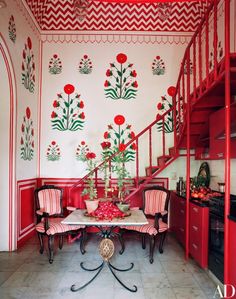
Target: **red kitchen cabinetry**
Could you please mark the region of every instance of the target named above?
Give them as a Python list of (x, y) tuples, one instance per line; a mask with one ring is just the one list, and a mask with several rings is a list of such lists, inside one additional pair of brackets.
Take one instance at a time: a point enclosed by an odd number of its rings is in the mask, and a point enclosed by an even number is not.
[(209, 225), (209, 208), (205, 206), (201, 206), (190, 202), (190, 224), (189, 231), (190, 235), (189, 240), (189, 248), (191, 256), (197, 261), (202, 268), (206, 268), (208, 264), (208, 247)]
[(179, 196), (174, 192), (173, 191), (171, 195), (170, 206), (170, 226), (171, 230), (175, 235), (179, 242), (185, 247), (186, 233), (185, 214), (186, 216), (186, 201), (184, 197)]

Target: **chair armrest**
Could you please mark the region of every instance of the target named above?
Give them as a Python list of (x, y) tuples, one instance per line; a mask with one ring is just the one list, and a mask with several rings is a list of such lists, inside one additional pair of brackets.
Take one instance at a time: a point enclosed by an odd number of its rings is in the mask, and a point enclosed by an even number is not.
[(72, 206), (68, 206), (65, 208), (69, 211), (73, 211), (77, 209), (77, 208)]
[(49, 217), (49, 213), (45, 212), (45, 210), (43, 209), (39, 209), (41, 210), (37, 210), (36, 213), (38, 215), (44, 217)]
[(155, 228), (159, 229), (159, 219), (163, 219), (163, 218), (167, 217), (168, 211), (164, 210), (165, 211), (162, 211), (158, 213), (155, 214), (155, 220), (154, 224)]

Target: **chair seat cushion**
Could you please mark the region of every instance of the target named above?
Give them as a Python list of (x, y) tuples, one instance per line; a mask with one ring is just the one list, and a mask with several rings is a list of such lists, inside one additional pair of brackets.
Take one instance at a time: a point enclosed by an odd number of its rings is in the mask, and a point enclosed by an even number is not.
[(168, 229), (168, 225), (160, 219), (159, 220), (159, 230), (157, 230), (154, 226), (154, 219), (146, 219), (148, 220), (148, 224), (143, 225), (139, 226), (134, 226), (136, 225), (130, 226), (122, 226), (123, 229), (132, 230), (137, 231), (141, 233), (146, 233), (150, 235), (157, 235), (159, 233), (166, 231)]
[[(74, 225), (62, 224), (61, 221), (65, 218), (50, 218), (49, 221), (49, 228), (46, 232), (47, 235), (53, 235), (59, 233), (64, 233), (68, 231), (77, 230), (81, 228), (84, 228), (84, 226), (78, 225)], [(44, 225), (44, 221), (43, 219), (40, 223), (36, 224), (36, 231), (41, 233), (45, 233)]]

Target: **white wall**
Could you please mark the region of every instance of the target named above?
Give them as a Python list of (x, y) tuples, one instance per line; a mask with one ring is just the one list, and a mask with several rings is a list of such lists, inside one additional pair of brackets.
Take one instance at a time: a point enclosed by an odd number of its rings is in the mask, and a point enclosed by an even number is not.
[[(14, 92), (11, 107), (9, 100), (10, 85), (1, 60), (1, 121), (0, 125), (1, 137), (1, 142), (6, 145), (1, 150), (1, 174), (5, 173), (6, 179), (11, 174), (9, 180), (13, 180), (13, 185), (9, 187), (5, 184), (0, 199), (0, 217), (1, 235), (0, 250), (14, 250), (16, 247), (16, 234), (19, 223), (17, 223), (17, 211), (20, 211), (16, 190), (16, 180), (20, 180), (30, 178), (35, 178), (37, 171), (37, 122), (38, 102), (39, 70), (39, 34), (26, 11), (19, 1), (10, 0), (6, 1), (7, 7), (0, 10), (0, 32), (3, 38), (1, 42), (9, 54), (8, 61), (13, 66), (12, 73), (12, 83)], [(34, 125), (35, 143), (34, 159), (30, 161), (21, 160), (20, 156), (20, 149), (21, 127), (25, 111), (28, 106), (30, 109)], [(23, 58), (22, 53), (28, 37), (32, 39), (32, 50), (34, 54), (34, 58), (36, 67), (35, 72), (36, 81), (34, 93), (30, 93), (22, 84), (21, 71)], [(15, 44), (9, 37), (8, 27), (11, 15), (13, 15), (16, 27), (16, 39)], [(12, 142), (14, 152), (13, 157), (9, 157), (10, 149), (8, 145)], [(10, 115), (14, 114), (12, 118), (13, 136), (10, 136)], [(8, 169), (7, 163), (10, 158), (11, 163), (10, 166), (13, 169)], [(5, 176), (1, 175), (1, 179)], [(7, 227), (6, 223), (10, 224)]]
[[(168, 87), (176, 84), (177, 77), (181, 60), (187, 43), (171, 43), (167, 41), (167, 37), (164, 37), (162, 42), (160, 36), (153, 42), (143, 42), (145, 38), (141, 38), (142, 42), (137, 42), (137, 38), (133, 38), (133, 42), (128, 43), (119, 41), (108, 42), (74, 42), (70, 41), (70, 36), (61, 36), (46, 38), (52, 42), (45, 41), (43, 44), (43, 61), (42, 100), (41, 145), (40, 153), (41, 157), (40, 161), (41, 165), (40, 177), (80, 177), (84, 174), (82, 164), (75, 160), (75, 152), (77, 146), (83, 139), (100, 158), (101, 148), (100, 144), (103, 140), (103, 134), (107, 129), (107, 125), (113, 122), (114, 116), (118, 114), (124, 115), (126, 119), (126, 123), (131, 124), (135, 133), (139, 132), (155, 119), (157, 112), (156, 104), (160, 101), (162, 95), (166, 95)], [(52, 103), (58, 93), (63, 92), (63, 86), (68, 83), (73, 84), (84, 101), (85, 107), (84, 111), (86, 116), (84, 130), (73, 132), (52, 130), (50, 116), (53, 110)], [(110, 62), (114, 62), (118, 53), (125, 53), (128, 57), (128, 61), (134, 64), (133, 69), (137, 71), (138, 91), (136, 99), (124, 100), (118, 100), (106, 99), (104, 93), (104, 83), (106, 79), (106, 71), (109, 67)], [(55, 162), (47, 161), (46, 154), (46, 149), (52, 140), (55, 140), (61, 148), (62, 156), (60, 160)], [(51, 75), (48, 70), (49, 59), (56, 53), (61, 58), (63, 67), (62, 73), (57, 75)], [(89, 75), (83, 75), (78, 72), (78, 65), (81, 58), (86, 53), (91, 59), (93, 63), (93, 72)], [(158, 54), (166, 63), (166, 74), (162, 76), (153, 76), (151, 68), (153, 60)], [(144, 175), (144, 167), (148, 165), (148, 157), (145, 150), (141, 148), (140, 155), (141, 162), (140, 171)], [(161, 150), (161, 143), (157, 144), (153, 159), (157, 157)], [(103, 39), (108, 40), (113, 38), (113, 35), (107, 36)], [(122, 36), (117, 35), (117, 40), (122, 40)], [(155, 140), (161, 139), (159, 134)], [(55, 42), (53, 40), (57, 41), (59, 39), (65, 41)], [(131, 167), (132, 172), (135, 169)]]

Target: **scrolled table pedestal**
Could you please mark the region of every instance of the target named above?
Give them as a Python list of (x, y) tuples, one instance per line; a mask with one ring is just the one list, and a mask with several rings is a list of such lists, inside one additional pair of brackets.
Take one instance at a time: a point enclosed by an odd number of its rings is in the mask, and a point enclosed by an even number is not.
[(86, 283), (79, 287), (77, 287), (75, 283), (71, 287), (71, 291), (75, 292), (81, 290), (90, 284), (99, 274), (102, 270), (106, 263), (108, 267), (112, 274), (115, 278), (123, 287), (131, 292), (137, 292), (137, 286), (133, 285), (133, 289), (129, 287), (121, 281), (114, 271), (123, 272), (125, 272), (131, 270), (134, 266), (133, 262), (130, 265), (130, 267), (123, 269), (118, 268), (114, 266), (110, 263), (110, 259), (113, 255), (115, 250), (115, 247), (113, 241), (109, 238), (114, 235), (118, 235), (120, 233), (114, 233), (115, 226), (111, 226), (109, 230), (98, 227), (100, 231), (100, 235), (102, 239), (99, 245), (99, 252), (103, 260), (103, 261), (98, 267), (94, 268), (87, 268), (85, 267), (83, 262), (80, 263), (80, 266), (83, 270), (92, 272), (97, 271), (95, 275)]

